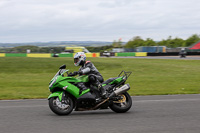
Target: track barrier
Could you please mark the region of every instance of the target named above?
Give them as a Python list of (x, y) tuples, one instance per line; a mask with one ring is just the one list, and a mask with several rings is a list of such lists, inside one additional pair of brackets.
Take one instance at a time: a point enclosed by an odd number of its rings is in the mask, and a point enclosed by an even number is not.
[(147, 52), (125, 52), (123, 53), (115, 53), (115, 56), (147, 56)]
[[(58, 57), (74, 57), (75, 53), (63, 53), (58, 54), (44, 53), (27, 53), (29, 54), (23, 53), (0, 53), (0, 57), (34, 57), (41, 58), (39, 57), (43, 58)], [(112, 56), (116, 56), (120, 57), (121, 55), (121, 57), (134, 56), (138, 57), (139, 56), (146, 56), (148, 55), (147, 52), (126, 52), (122, 53), (114, 53), (110, 55)], [(86, 55), (86, 57), (100, 57), (100, 55), (103, 56), (102, 52), (101, 54), (99, 53), (85, 53)]]
[(0, 53), (0, 57), (5, 57), (5, 53)]
[(27, 54), (27, 57), (46, 57), (44, 58), (48, 57), (51, 57), (51, 54), (37, 54), (33, 53), (35, 54)]

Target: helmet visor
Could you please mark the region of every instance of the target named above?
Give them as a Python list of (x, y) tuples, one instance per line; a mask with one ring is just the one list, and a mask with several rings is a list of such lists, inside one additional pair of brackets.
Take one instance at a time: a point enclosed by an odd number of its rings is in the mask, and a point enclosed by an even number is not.
[(78, 58), (74, 58), (74, 63), (76, 63), (80, 60)]

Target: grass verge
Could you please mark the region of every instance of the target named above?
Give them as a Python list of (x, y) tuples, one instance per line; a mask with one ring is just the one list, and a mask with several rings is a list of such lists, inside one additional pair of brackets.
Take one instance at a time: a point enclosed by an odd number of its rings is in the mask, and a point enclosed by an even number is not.
[[(88, 58), (88, 60), (91, 60), (95, 65), (103, 76), (105, 80), (111, 77), (115, 77), (123, 70), (128, 71), (132, 71), (132, 74), (126, 82), (130, 84), (131, 88), (128, 92), (132, 95), (157, 95), (180, 94), (200, 94), (200, 61), (196, 60), (166, 60), (156, 59), (116, 58)], [(73, 58), (38, 58), (16, 57), (8, 57), (4, 58), (0, 58), (0, 99), (15, 99), (38, 98), (47, 98), (50, 93), (48, 89), (48, 83), (58, 70), (59, 66), (65, 63), (70, 70), (71, 71), (76, 71), (79, 69), (73, 65)]]

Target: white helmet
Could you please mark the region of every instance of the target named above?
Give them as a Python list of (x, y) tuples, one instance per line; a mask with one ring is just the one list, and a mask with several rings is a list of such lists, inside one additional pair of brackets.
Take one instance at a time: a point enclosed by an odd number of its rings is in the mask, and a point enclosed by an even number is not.
[(83, 61), (84, 62), (86, 59), (86, 54), (85, 56), (84, 52), (79, 52), (75, 54), (74, 57), (74, 65), (77, 66), (81, 65)]

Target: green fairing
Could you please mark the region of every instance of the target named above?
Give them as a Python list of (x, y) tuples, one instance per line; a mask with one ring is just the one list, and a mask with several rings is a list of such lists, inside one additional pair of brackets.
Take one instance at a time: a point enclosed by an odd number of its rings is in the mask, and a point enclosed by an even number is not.
[[(62, 99), (62, 95), (64, 91), (58, 91), (56, 92), (55, 92), (49, 95), (48, 99), (49, 99), (53, 97), (58, 97), (61, 102)], [(89, 92), (91, 90), (89, 89), (85, 90), (81, 93), (81, 95), (78, 94), (78, 97), (75, 98), (78, 98), (83, 95)]]
[(89, 80), (87, 75), (83, 75), (76, 78), (76, 79), (81, 81), (82, 82), (88, 82)]
[(52, 97), (58, 97), (61, 102), (62, 98), (63, 91), (58, 91), (56, 92), (55, 92), (49, 95), (48, 99), (50, 99)]
[[(120, 83), (123, 79), (123, 77), (120, 77), (116, 79), (109, 83), (110, 84), (116, 84)], [(102, 84), (103, 87), (107, 85), (108, 84)]]
[(108, 84), (104, 84), (102, 85), (103, 87), (107, 85)]
[(58, 76), (57, 81), (59, 81), (59, 82), (64, 80), (65, 82), (67, 79), (67, 82), (72, 82), (76, 83), (81, 82), (88, 82), (89, 80), (87, 75), (81, 75), (83, 76), (79, 76), (75, 78), (73, 77), (66, 77)]
[(89, 92), (90, 90), (91, 89), (84, 90), (79, 96), (79, 91), (80, 89), (74, 85), (72, 84), (71, 83), (71, 82), (75, 83), (82, 82), (88, 82), (88, 76), (84, 75), (80, 76), (76, 78), (72, 77), (63, 77), (59, 75), (60, 76), (56, 76), (58, 77), (52, 79), (52, 83), (56, 78), (56, 82), (54, 83), (53, 84), (49, 89), (52, 90), (54, 88), (61, 88), (65, 90), (77, 98), (78, 98), (84, 94)]
[(117, 84), (123, 80), (123, 77), (120, 77), (114, 80), (110, 83), (108, 84)]

